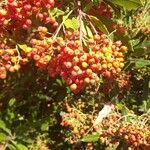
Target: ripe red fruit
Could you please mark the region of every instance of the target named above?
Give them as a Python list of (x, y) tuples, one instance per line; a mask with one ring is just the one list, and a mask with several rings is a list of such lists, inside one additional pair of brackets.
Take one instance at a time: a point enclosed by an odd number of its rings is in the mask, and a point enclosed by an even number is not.
[(124, 52), (128, 51), (127, 50), (127, 47), (125, 46), (121, 46), (119, 51)]
[(95, 36), (93, 37), (95, 41), (99, 41), (101, 39), (100, 35), (96, 34), (97, 35), (93, 35)]
[(32, 21), (29, 19), (26, 20), (26, 25), (29, 26), (32, 24)]
[(111, 76), (111, 72), (109, 71), (105, 71), (104, 74), (105, 77), (110, 78)]
[(29, 11), (31, 9), (31, 5), (29, 4), (25, 5), (23, 8), (25, 9), (23, 10)]
[(126, 32), (126, 28), (124, 27), (119, 27), (118, 29), (119, 33), (125, 33)]
[(72, 63), (70, 62), (64, 62), (64, 63), (66, 67), (67, 69), (68, 67), (68, 69), (72, 67)]

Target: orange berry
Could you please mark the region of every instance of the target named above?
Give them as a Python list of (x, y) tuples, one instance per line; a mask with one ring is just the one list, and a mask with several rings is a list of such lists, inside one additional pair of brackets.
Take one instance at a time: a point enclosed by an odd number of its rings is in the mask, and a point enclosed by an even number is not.
[(74, 91), (77, 89), (77, 85), (76, 84), (72, 84), (70, 87), (71, 90)]

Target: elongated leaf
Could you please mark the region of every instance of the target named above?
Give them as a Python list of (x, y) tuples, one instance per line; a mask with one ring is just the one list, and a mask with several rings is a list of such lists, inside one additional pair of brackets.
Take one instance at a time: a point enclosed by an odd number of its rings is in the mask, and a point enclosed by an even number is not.
[(16, 150), (28, 150), (28, 148), (24, 145), (20, 143), (18, 143), (15, 141), (11, 140), (12, 144), (16, 147)]
[(82, 23), (82, 30), (84, 34), (85, 35), (89, 37), (90, 38), (94, 37), (93, 36), (91, 29), (83, 22)]
[(2, 120), (0, 120), (0, 128), (6, 128), (6, 125), (4, 121)]
[(99, 137), (99, 134), (90, 134), (88, 135), (87, 135), (81, 139), (81, 141), (86, 142), (94, 142), (98, 141)]
[(11, 135), (11, 133), (10, 129), (7, 128), (5, 122), (2, 120), (0, 120), (0, 129), (1, 129), (10, 135)]
[(16, 147), (11, 144), (9, 144), (8, 147), (10, 150), (16, 150)]
[(139, 0), (109, 0), (110, 2), (118, 5), (123, 7), (128, 10), (136, 9), (141, 6), (142, 6), (142, 2)]
[(102, 21), (101, 23), (101, 20), (94, 16), (89, 15), (89, 18), (92, 23), (95, 27), (101, 31), (106, 34), (110, 34), (109, 33), (106, 27), (103, 23)]
[(28, 150), (28, 148), (22, 144), (21, 145), (20, 143), (16, 145), (18, 149), (19, 150)]
[(49, 9), (48, 12), (50, 16), (58, 17), (64, 15), (64, 11), (61, 10), (57, 8), (53, 8), (55, 9)]

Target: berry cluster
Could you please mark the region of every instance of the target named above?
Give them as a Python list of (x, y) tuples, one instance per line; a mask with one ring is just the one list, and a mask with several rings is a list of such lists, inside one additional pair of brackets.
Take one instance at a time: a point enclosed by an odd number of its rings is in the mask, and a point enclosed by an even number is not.
[[(149, 139), (150, 133), (150, 129), (148, 125), (149, 124), (142, 124), (142, 120), (140, 120), (137, 125), (136, 120), (135, 123), (131, 122), (126, 122), (122, 119), (122, 121), (121, 118), (123, 118), (124, 117), (120, 115), (122, 114), (115, 113), (117, 114), (114, 114), (108, 118), (104, 119), (102, 123), (99, 127), (96, 128), (97, 132), (101, 132), (100, 143), (104, 143), (108, 141), (108, 139), (110, 143), (118, 143), (119, 141), (120, 145), (122, 142), (127, 144), (125, 145), (129, 147), (130, 150), (131, 148), (133, 149), (136, 147), (140, 147), (149, 146), (150, 144), (150, 137)], [(108, 129), (102, 131), (101, 128)], [(129, 116), (133, 119), (133, 117)], [(136, 116), (134, 116), (134, 117), (138, 117)]]
[(149, 18), (150, 10), (150, 2), (147, 2), (145, 6), (138, 10), (136, 15), (133, 16), (133, 22), (134, 20), (133, 24), (133, 28), (134, 27), (136, 31), (139, 31), (147, 36), (150, 36), (150, 16)]
[[(118, 146), (121, 145), (122, 147), (134, 150), (136, 148), (142, 148), (149, 147), (150, 145), (150, 129), (149, 124), (144, 120), (148, 120), (147, 115), (145, 114), (146, 116), (138, 116), (136, 115), (132, 112), (126, 115), (121, 115), (123, 114), (119, 113), (117, 107), (113, 110), (112, 111), (107, 117), (103, 118), (102, 122), (96, 125), (93, 125), (93, 123), (97, 117), (96, 118), (97, 103), (94, 107), (94, 112), (92, 111), (88, 114), (83, 112), (86, 110), (86, 106), (84, 102), (82, 101), (77, 101), (78, 105), (82, 107), (79, 108), (75, 107), (71, 107), (67, 104), (66, 106), (68, 113), (64, 113), (62, 116), (62, 121), (61, 125), (69, 127), (71, 132), (71, 137), (65, 139), (72, 143), (75, 143), (79, 141), (84, 136), (88, 133), (89, 134), (93, 134), (95, 133), (100, 135), (99, 142), (106, 145), (110, 147), (114, 144)], [(87, 145), (91, 145), (91, 142), (90, 144)]]
[(101, 2), (100, 5), (96, 6), (98, 5), (93, 6), (90, 11), (89, 13), (92, 15), (103, 16), (111, 18), (113, 15), (113, 9), (107, 4), (105, 2)]
[(17, 48), (11, 48), (7, 46), (6, 46), (2, 48), (0, 48), (0, 79), (5, 79), (7, 75), (7, 71), (12, 72), (12, 73), (19, 70), (20, 69), (20, 65), (21, 63), (24, 64), (28, 61), (27, 58), (23, 58), (21, 57), (19, 52)]
[(49, 16), (47, 9), (53, 8), (54, 6), (55, 1), (53, 0), (40, 0), (42, 1), (36, 0), (17, 0), (19, 1), (12, 0), (8, 0), (7, 2), (3, 4), (2, 8), (0, 11), (0, 24), (1, 28), (6, 28), (11, 30), (16, 28), (19, 29), (20, 27), (24, 29), (28, 29), (33, 23), (34, 18), (40, 18), (38, 19), (45, 23), (51, 23), (54, 27), (58, 26), (58, 24), (55, 19), (55, 18)]
[[(66, 109), (67, 109), (67, 113), (64, 112), (62, 115), (62, 120), (61, 125), (65, 127), (69, 127), (71, 132), (71, 136), (70, 136), (65, 140), (67, 141), (72, 144), (73, 144), (77, 143), (79, 139), (80, 139), (86, 134), (90, 127), (91, 125), (92, 127), (92, 121), (95, 120), (95, 116), (90, 114), (91, 115), (83, 113), (83, 109), (87, 109), (89, 108), (86, 108), (90, 106), (84, 104), (86, 103), (80, 99), (79, 98), (77, 102), (76, 100), (76, 107), (72, 107), (67, 103), (65, 103)], [(96, 104), (95, 108), (99, 105), (97, 104)]]
[(124, 34), (126, 31), (126, 27), (123, 26), (117, 23), (114, 23), (112, 26), (112, 30), (115, 30), (119, 33)]
[(34, 60), (35, 61), (35, 65), (40, 68), (42, 69), (46, 68), (48, 64), (51, 59), (51, 57), (53, 53), (53, 48), (52, 43), (53, 45), (53, 40), (50, 38), (46, 37), (46, 36), (48, 29), (45, 27), (39, 26), (38, 29), (38, 34), (36, 34), (36, 38), (32, 38), (30, 41), (31, 47), (30, 46), (30, 50), (27, 54), (27, 58), (28, 56), (29, 58)]
[(107, 35), (94, 35), (94, 37), (88, 40), (86, 43), (89, 47), (83, 47), (79, 44), (81, 44), (79, 40), (79, 34), (77, 31), (73, 32), (67, 31), (66, 34), (65, 40), (61, 39), (61, 44), (58, 50), (58, 52), (56, 56), (52, 59), (48, 68), (49, 72), (52, 77), (55, 77), (56, 75), (60, 75), (63, 79), (70, 87), (71, 90), (75, 93), (77, 93), (83, 90), (86, 85), (93, 85), (99, 81), (100, 76), (103, 76), (107, 78), (111, 78), (115, 76), (116, 74), (120, 73), (122, 68), (124, 67), (124, 63), (123, 54), (127, 49), (124, 45), (123, 47), (120, 41), (113, 43), (105, 36)]
[(129, 89), (130, 87), (130, 81), (131, 75), (121, 74), (120, 76), (116, 78), (117, 84), (118, 82), (119, 89), (124, 90), (122, 91)]

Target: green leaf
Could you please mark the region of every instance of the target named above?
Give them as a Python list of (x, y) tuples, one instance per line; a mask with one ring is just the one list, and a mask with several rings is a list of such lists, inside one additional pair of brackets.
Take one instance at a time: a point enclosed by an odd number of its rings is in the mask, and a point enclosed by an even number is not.
[(146, 111), (147, 113), (149, 109), (150, 111), (150, 99), (146, 100), (148, 101), (143, 101), (143, 104), (141, 105), (139, 110), (146, 113)]
[(91, 29), (83, 22), (82, 21), (81, 27), (82, 25), (82, 30), (85, 36), (89, 37), (90, 38), (94, 37), (93, 36)]
[(101, 20), (94, 16), (88, 15), (89, 18), (92, 23), (95, 27), (103, 32), (103, 33), (108, 34), (109, 34), (109, 33), (106, 27), (103, 23), (102, 21), (101, 23)]
[(88, 12), (92, 7), (94, 5), (93, 2), (88, 2), (90, 3), (85, 4), (85, 6), (83, 10), (84, 12)]
[(16, 100), (17, 99), (14, 98), (10, 99), (8, 106), (9, 104), (9, 107), (11, 107), (15, 104)]
[(139, 0), (109, 0), (110, 2), (118, 5), (121, 6), (130, 11), (130, 10), (134, 10), (141, 6), (142, 6), (142, 2)]
[(80, 140), (83, 142), (94, 142), (98, 141), (99, 137), (99, 134), (89, 134), (85, 136)]
[(137, 69), (145, 67), (149, 65), (150, 65), (150, 60), (146, 60), (142, 58), (140, 59), (135, 59), (135, 68)]
[(19, 143), (20, 144), (18, 144), (15, 146), (19, 149), (17, 150), (28, 150), (28, 148), (24, 145)]
[(92, 0), (92, 2), (96, 4), (101, 4), (99, 3), (103, 0)]
[(70, 11), (68, 14), (64, 15), (62, 19), (64, 24), (64, 22), (65, 22), (73, 11)]
[(49, 123), (47, 122), (43, 123), (41, 126), (41, 130), (44, 131), (48, 131), (49, 125)]
[(24, 145), (20, 143), (18, 143), (15, 141), (11, 140), (12, 144), (18, 149), (15, 150), (28, 150), (28, 148)]
[(0, 142), (2, 142), (7, 141), (8, 137), (6, 134), (2, 133), (0, 133)]
[(8, 146), (10, 150), (16, 150), (16, 147), (11, 144), (8, 145)]
[(0, 120), (0, 127), (1, 129), (6, 128), (6, 125), (4, 121), (2, 120)]
[(25, 52), (27, 53), (31, 51), (33, 49), (29, 47), (25, 44), (18, 44), (19, 48)]
[(77, 19), (74, 17), (72, 19), (68, 19), (64, 21), (64, 24), (66, 28), (70, 28), (74, 30), (77, 30), (79, 26)]
[(7, 128), (5, 122), (2, 120), (0, 120), (0, 129), (1, 129), (10, 135), (11, 135), (11, 130)]
[(149, 47), (150, 45), (150, 39), (145, 41), (144, 41), (140, 44), (134, 47), (137, 48), (142, 48)]
[(130, 113), (130, 111), (125, 105), (121, 103), (117, 103), (116, 106), (118, 109), (119, 110), (121, 111), (122, 115), (126, 115)]
[(57, 8), (52, 8), (54, 9), (49, 9), (48, 12), (50, 16), (58, 17), (64, 15), (65, 12)]

